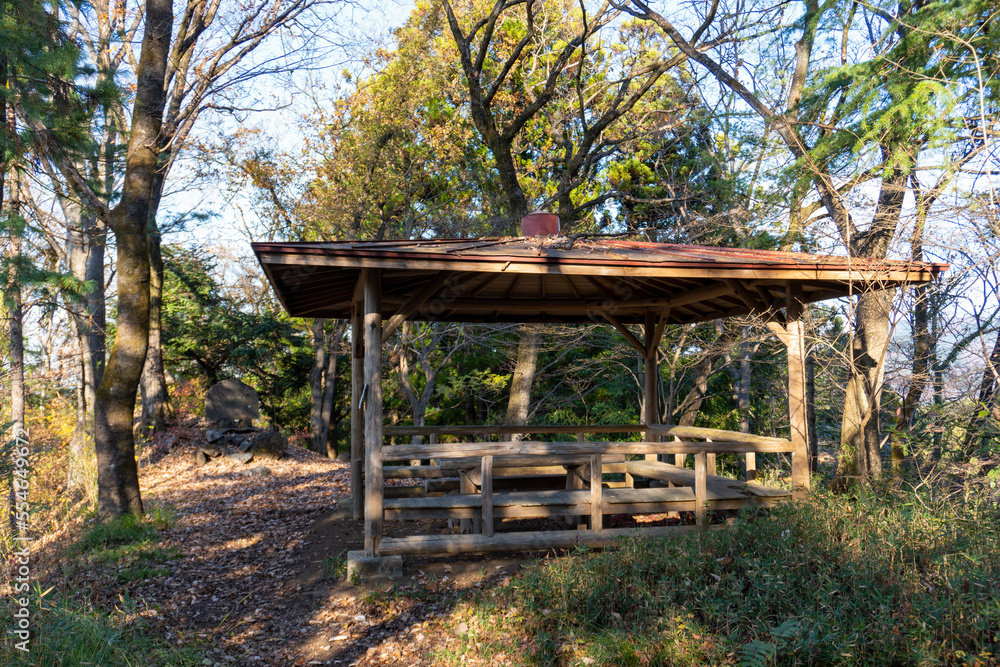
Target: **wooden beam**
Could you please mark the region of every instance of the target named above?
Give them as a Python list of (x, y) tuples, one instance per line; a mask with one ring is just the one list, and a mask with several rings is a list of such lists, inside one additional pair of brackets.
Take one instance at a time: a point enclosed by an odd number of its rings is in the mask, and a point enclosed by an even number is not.
[(798, 500), (806, 497), (810, 485), (808, 455), (808, 434), (806, 390), (805, 345), (802, 319), (802, 287), (800, 283), (789, 282), (786, 311), (788, 320), (787, 325), (788, 388), (791, 442), (795, 446), (792, 458), (792, 481), (793, 497)]
[(383, 327), (382, 338), (382, 345), (384, 345), (401, 324), (408, 319), (453, 276), (454, 272), (441, 272), (435, 276), (421, 289), (402, 305)]
[(503, 275), (499, 273), (492, 273), (486, 275), (484, 279), (479, 284), (472, 288), (469, 292), (462, 295), (466, 298), (474, 298), (480, 294), (484, 290), (495, 281)]
[(364, 382), (364, 342), (363, 319), (363, 301), (355, 301), (352, 313), (352, 359), (351, 428), (351, 491), (353, 516), (356, 521), (363, 518), (364, 498), (363, 471), (366, 464), (364, 443), (365, 431), (362, 397)]
[[(694, 526), (660, 526), (640, 529), (636, 528), (610, 529), (597, 533), (593, 531), (541, 531), (498, 533), (491, 537), (480, 535), (432, 535), (395, 538), (385, 538), (383, 545), (383, 555), (444, 555), (486, 552), (521, 551), (535, 551), (553, 548), (570, 548), (580, 545), (595, 547), (614, 547), (621, 538), (641, 536), (662, 537), (691, 534), (698, 529)], [(712, 529), (724, 529), (728, 526), (712, 526)]]
[(383, 461), (399, 461), (434, 458), (442, 459), (485, 456), (548, 457), (552, 459), (558, 457), (587, 456), (599, 453), (609, 455), (624, 454), (685, 454), (710, 451), (720, 453), (741, 453), (749, 451), (760, 453), (785, 453), (794, 451), (794, 445), (786, 441), (779, 441), (775, 443), (761, 443), (742, 441), (691, 442), (683, 440), (679, 442), (641, 442), (625, 441), (577, 442), (543, 442), (539, 441), (446, 443), (414, 445), (397, 445), (382, 448), (381, 453)]
[(367, 451), (365, 483), (365, 555), (370, 556), (380, 555), (379, 546), (383, 532), (383, 481), (382, 470), (383, 410), (381, 369), (382, 357), (381, 272), (367, 269), (364, 273), (364, 370), (365, 386), (363, 390), (365, 397), (365, 446)]
[(476, 435), (483, 436), (531, 433), (574, 434), (591, 433), (624, 433), (645, 432), (648, 428), (642, 424), (601, 424), (599, 425), (502, 425), (492, 426), (470, 425), (432, 426), (385, 426), (384, 431), (385, 435), (391, 436), (434, 435)]
[(673, 436), (690, 439), (735, 440), (753, 443), (790, 445), (790, 441), (785, 439), (749, 434), (735, 431), (691, 426), (663, 425), (654, 425), (649, 429), (649, 433), (664, 436)]
[(589, 274), (582, 276), (605, 295), (606, 299), (616, 302), (621, 301), (621, 297), (617, 295), (595, 276), (590, 274)]
[(576, 285), (573, 277), (569, 275), (563, 275), (562, 277), (569, 287), (571, 291), (577, 299), (583, 301), (584, 299), (579, 289)]
[[(644, 421), (647, 427), (658, 423), (658, 393), (657, 389), (658, 373), (658, 363), (654, 341), (657, 329), (653, 312), (646, 312), (644, 327), (644, 350), (640, 353), (643, 358), (644, 372), (644, 386), (643, 399), (645, 410)], [(646, 459), (656, 460), (658, 455), (654, 454), (647, 454)]]
[(647, 338), (646, 342), (647, 350), (647, 359), (651, 356), (655, 358), (658, 351), (658, 347), (666, 328), (671, 310), (668, 306), (659, 315), (653, 335), (651, 339)]
[(756, 314), (761, 315), (769, 310), (769, 306), (761, 303), (754, 294), (753, 294), (737, 280), (733, 279), (724, 279), (724, 281), (732, 289), (734, 294)]
[(770, 331), (787, 347), (789, 342), (787, 327), (775, 321), (769, 321), (764, 323)]
[(645, 346), (628, 328), (612, 315), (606, 311), (602, 311), (601, 314), (609, 323), (617, 329), (641, 356), (645, 357)]

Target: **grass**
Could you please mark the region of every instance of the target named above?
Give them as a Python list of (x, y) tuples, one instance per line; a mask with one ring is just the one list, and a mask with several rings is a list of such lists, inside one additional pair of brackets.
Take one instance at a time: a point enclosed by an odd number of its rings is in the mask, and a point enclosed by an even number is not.
[[(153, 636), (144, 620), (130, 610), (117, 610), (111, 614), (90, 609), (69, 602), (44, 603), (36, 593), (33, 597), (31, 624), (32, 637), (27, 652), (15, 648), (17, 638), (6, 635), (0, 645), (0, 665), (41, 666), (112, 665), (124, 667), (182, 667), (202, 664), (202, 657), (198, 649), (174, 647)], [(12, 627), (13, 619), (11, 610), (5, 606), (0, 611), (0, 622), (6, 628)]]
[[(203, 656), (196, 648), (178, 648), (156, 637), (146, 621), (126, 598), (120, 596), (118, 605), (112, 610), (101, 610), (77, 599), (52, 599), (36, 589), (29, 597), (31, 639), (28, 652), (17, 650), (16, 643), (21, 639), (6, 632), (0, 647), (0, 664), (33, 666), (64, 665), (103, 665), (177, 667), (202, 664)], [(178, 549), (160, 547), (160, 534), (173, 520), (173, 512), (158, 507), (143, 517), (127, 516), (90, 527), (65, 553), (65, 573), (95, 568), (107, 570), (107, 581), (137, 581), (170, 574), (169, 562), (182, 554)], [(0, 605), (0, 624), (7, 628), (15, 627), (14, 604), (13, 599), (6, 605)]]
[(169, 562), (180, 557), (183, 553), (175, 547), (163, 548), (158, 545), (160, 532), (168, 527), (173, 520), (174, 514), (169, 508), (155, 508), (143, 517), (128, 515), (112, 521), (95, 525), (85, 532), (69, 550), (69, 555), (74, 558), (74, 567), (106, 567), (115, 569), (114, 577), (122, 581), (139, 581), (169, 575), (171, 571), (167, 566)]
[(473, 634), (467, 649), (486, 657), (502, 655), (507, 664), (536, 665), (936, 665), (940, 664), (995, 665), (1000, 657), (1000, 509), (997, 494), (966, 486), (959, 493), (947, 494), (928, 488), (906, 492), (888, 488), (837, 495), (817, 491), (806, 504), (782, 506), (767, 513), (746, 513), (733, 529), (673, 540), (629, 539), (613, 550), (594, 552), (583, 550), (530, 568), (507, 587), (469, 595), (470, 627), (491, 628), (489, 643)]
[(322, 579), (326, 581), (345, 581), (347, 573), (347, 551), (344, 550), (335, 556), (329, 556), (325, 558), (324, 563)]

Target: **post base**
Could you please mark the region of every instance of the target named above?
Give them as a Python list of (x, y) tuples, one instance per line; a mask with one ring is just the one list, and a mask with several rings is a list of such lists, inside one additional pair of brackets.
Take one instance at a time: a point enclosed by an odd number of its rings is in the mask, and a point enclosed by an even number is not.
[(371, 578), (393, 578), (402, 576), (402, 556), (398, 555), (390, 556), (366, 556), (363, 550), (357, 550), (347, 552), (347, 579), (350, 583), (356, 580), (361, 581)]

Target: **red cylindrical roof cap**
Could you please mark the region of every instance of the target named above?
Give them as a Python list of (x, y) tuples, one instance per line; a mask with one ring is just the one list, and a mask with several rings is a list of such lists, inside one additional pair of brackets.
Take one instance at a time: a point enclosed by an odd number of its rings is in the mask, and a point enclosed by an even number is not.
[(522, 232), (524, 236), (552, 235), (560, 233), (560, 223), (559, 216), (553, 213), (541, 211), (534, 211), (522, 217)]

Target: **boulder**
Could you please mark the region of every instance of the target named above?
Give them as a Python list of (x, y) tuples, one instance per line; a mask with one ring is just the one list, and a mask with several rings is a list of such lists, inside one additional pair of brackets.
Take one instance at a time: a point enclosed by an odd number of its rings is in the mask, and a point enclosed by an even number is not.
[(205, 406), (205, 420), (223, 427), (251, 427), (253, 419), (258, 419), (260, 415), (259, 406), (259, 398), (253, 388), (235, 379), (228, 379), (213, 386), (207, 391)]
[(276, 431), (266, 430), (259, 433), (248, 441), (249, 446), (244, 450), (251, 452), (256, 456), (261, 457), (269, 457), (277, 459), (281, 458), (286, 454), (288, 440)]

